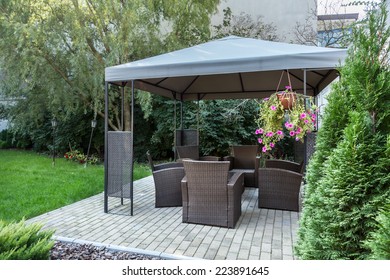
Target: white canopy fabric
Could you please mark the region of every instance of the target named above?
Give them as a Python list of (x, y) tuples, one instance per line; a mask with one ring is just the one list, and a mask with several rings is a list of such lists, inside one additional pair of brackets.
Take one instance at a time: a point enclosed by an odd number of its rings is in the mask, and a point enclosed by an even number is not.
[(292, 89), (298, 92), (303, 92), (304, 86), (304, 72), (306, 72), (306, 94), (311, 95), (316, 95), (332, 81), (337, 77), (337, 68), (344, 60), (347, 54), (346, 49), (325, 48), (292, 44), (229, 36), (228, 37), (172, 52), (128, 63), (105, 68), (105, 81), (112, 84), (122, 85), (126, 82), (134, 81), (134, 87), (146, 91), (179, 100), (230, 99), (263, 98), (278, 90), (284, 90), (285, 86), (289, 84), (288, 76), (290, 77)]

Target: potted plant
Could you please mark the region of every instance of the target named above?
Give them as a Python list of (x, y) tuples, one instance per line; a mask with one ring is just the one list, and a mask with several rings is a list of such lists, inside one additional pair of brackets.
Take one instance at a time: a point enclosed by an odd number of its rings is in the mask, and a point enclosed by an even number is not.
[(286, 86), (285, 91), (275, 93), (259, 102), (259, 115), (257, 119), (257, 123), (259, 127), (255, 132), (258, 138), (258, 142), (263, 145), (262, 150), (264, 153), (272, 150), (275, 146), (275, 144), (285, 137), (292, 137), (297, 141), (303, 142), (305, 136), (316, 128), (316, 114), (317, 110), (312, 97), (305, 96), (292, 91), (291, 86)]

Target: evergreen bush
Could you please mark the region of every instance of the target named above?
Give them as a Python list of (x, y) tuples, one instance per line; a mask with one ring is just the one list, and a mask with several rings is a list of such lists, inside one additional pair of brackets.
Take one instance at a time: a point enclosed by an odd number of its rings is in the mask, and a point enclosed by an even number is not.
[(381, 260), (390, 260), (390, 199), (387, 204), (381, 211), (377, 218), (378, 225), (376, 229), (372, 234), (370, 239), (368, 240), (367, 245), (371, 252), (371, 258)]
[(49, 259), (50, 251), (54, 244), (51, 238), (54, 232), (52, 231), (41, 231), (42, 225), (36, 223), (28, 225), (24, 220), (8, 224), (0, 220), (0, 260), (45, 260)]
[(365, 245), (371, 232), (375, 230), (377, 223), (375, 219), (379, 210), (390, 195), (389, 158), (389, 107), (390, 78), (388, 48), (390, 32), (386, 24), (387, 13), (383, 5), (380, 10), (371, 12), (366, 23), (354, 28), (353, 33), (353, 46), (349, 49), (347, 58), (341, 71), (341, 80), (332, 90), (324, 117), (323, 126), (319, 131), (317, 140), (316, 151), (307, 169), (307, 181), (302, 218), (300, 222), (299, 238), (296, 250), (298, 256), (303, 259), (366, 259), (370, 257), (370, 252)]

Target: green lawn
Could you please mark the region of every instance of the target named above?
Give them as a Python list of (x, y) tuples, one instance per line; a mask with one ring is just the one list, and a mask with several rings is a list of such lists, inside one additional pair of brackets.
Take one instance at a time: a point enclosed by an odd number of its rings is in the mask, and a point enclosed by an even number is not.
[[(104, 169), (102, 165), (88, 165), (85, 169), (83, 165), (60, 158), (55, 159), (56, 165), (52, 167), (52, 159), (47, 156), (37, 154), (33, 152), (13, 150), (0, 150), (0, 220), (10, 221), (19, 220), (24, 217), (27, 219), (99, 193), (103, 191), (104, 187)], [(134, 181), (151, 174), (150, 170), (147, 166), (136, 164), (134, 170)]]

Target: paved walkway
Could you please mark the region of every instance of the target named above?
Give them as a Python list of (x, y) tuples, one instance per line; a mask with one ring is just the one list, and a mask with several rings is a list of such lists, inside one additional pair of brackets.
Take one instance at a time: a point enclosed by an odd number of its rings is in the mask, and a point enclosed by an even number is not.
[(84, 240), (89, 242), (109, 244), (113, 246), (124, 246), (131, 250), (144, 250), (159, 254), (170, 254), (181, 256), (208, 259), (263, 259), (268, 260), (273, 259), (294, 260), (293, 247), (296, 241), (299, 214), (295, 212), (264, 209), (257, 208), (257, 188), (247, 188), (243, 194), (242, 203), (242, 214), (234, 229), (182, 223), (182, 207), (154, 208), (154, 188), (153, 177), (150, 176), (134, 182), (134, 216), (130, 216), (129, 201), (125, 200), (124, 206), (120, 205), (120, 199), (110, 197), (108, 214), (103, 212), (103, 193), (83, 200), (28, 220), (32, 222), (38, 221), (45, 224), (44, 228), (56, 229), (55, 235), (64, 239), (75, 240)]

